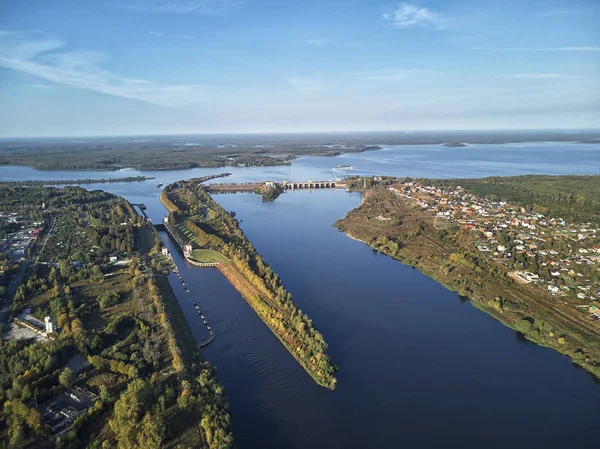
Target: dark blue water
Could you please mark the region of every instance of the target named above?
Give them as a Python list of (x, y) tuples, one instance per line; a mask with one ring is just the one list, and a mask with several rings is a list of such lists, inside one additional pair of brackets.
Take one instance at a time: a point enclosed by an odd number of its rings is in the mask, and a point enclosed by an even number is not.
[(242, 448), (281, 448), (478, 447), (598, 447), (593, 432), (600, 419), (600, 388), (586, 372), (575, 369), (565, 356), (518, 339), (516, 333), (413, 269), (375, 252), (329, 225), (359, 203), (359, 195), (328, 191), (299, 192), (283, 195), (274, 203), (262, 203), (255, 194), (223, 195), (215, 197), (227, 209), (236, 211), (249, 238), (282, 278), (287, 288), (329, 342), (329, 352), (339, 367), (338, 388), (333, 392), (317, 387), (217, 270), (201, 270), (187, 265), (176, 255), (188, 285), (217, 331), (217, 339), (204, 351), (208, 360), (218, 367), (219, 378), (227, 387), (236, 435)]
[[(280, 196), (274, 203), (263, 203), (253, 194), (219, 195), (215, 197), (227, 210), (235, 210), (245, 232), (268, 263), (278, 272), (297, 303), (310, 316), (329, 344), (329, 353), (339, 367), (338, 388), (332, 392), (317, 386), (217, 270), (186, 266), (173, 243), (166, 239), (192, 293), (187, 295), (174, 275), (171, 282), (197, 340), (207, 335), (191, 302), (199, 302), (216, 334), (216, 340), (204, 350), (206, 358), (218, 368), (218, 377), (227, 389), (236, 437), (241, 448), (307, 448), (459, 447), (598, 448), (597, 432), (600, 421), (600, 386), (586, 373), (552, 350), (523, 341), (515, 333), (412, 268), (403, 265), (338, 232), (331, 224), (360, 203), (360, 195), (341, 191), (298, 191)], [(329, 179), (334, 165), (354, 165), (353, 174), (393, 174), (399, 176), (453, 177), (534, 173), (597, 173), (600, 166), (600, 145), (553, 144), (528, 144), (444, 149), (436, 146), (403, 147), (336, 158), (301, 158), (291, 167), (235, 168), (229, 181)], [(129, 184), (96, 184), (88, 186), (120, 194), (133, 202), (144, 202), (155, 222), (164, 214), (155, 184), (223, 171), (216, 168), (179, 171), (142, 172), (158, 180)], [(0, 167), (0, 179), (69, 179), (138, 175), (136, 171), (117, 172), (39, 172), (20, 167)]]

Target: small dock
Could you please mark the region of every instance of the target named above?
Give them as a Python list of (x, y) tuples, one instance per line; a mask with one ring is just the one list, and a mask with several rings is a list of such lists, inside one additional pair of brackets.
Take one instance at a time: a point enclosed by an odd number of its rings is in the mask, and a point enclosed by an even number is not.
[(148, 216), (146, 213), (146, 208), (145, 204), (141, 203), (132, 203), (130, 204), (134, 207), (137, 207), (139, 210), (141, 215), (143, 215), (144, 219), (148, 220)]
[(208, 324), (204, 315), (196, 301), (193, 301), (193, 304), (199, 316), (203, 322), (209, 332), (209, 337), (207, 340), (203, 340), (199, 345), (201, 348), (206, 346), (212, 342), (214, 340), (215, 336), (214, 332), (210, 325)]
[[(203, 338), (203, 340), (198, 344), (200, 348), (208, 346), (215, 338), (215, 334), (213, 329), (208, 323), (206, 318), (200, 307), (194, 299), (193, 304), (199, 316), (203, 323), (206, 327), (209, 333), (208, 339)], [(171, 263), (171, 269), (173, 273), (177, 276), (182, 286), (185, 290), (187, 294), (191, 293), (171, 255), (172, 254), (168, 254), (167, 257)]]

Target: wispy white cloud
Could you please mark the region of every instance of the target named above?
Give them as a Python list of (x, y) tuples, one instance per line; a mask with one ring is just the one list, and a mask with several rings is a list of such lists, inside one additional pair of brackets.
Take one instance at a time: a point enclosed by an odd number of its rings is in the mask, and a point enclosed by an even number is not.
[(387, 81), (402, 80), (408, 78), (417, 74), (423, 75), (424, 74), (433, 73), (429, 70), (409, 69), (384, 69), (370, 72), (357, 73), (356, 78), (360, 80)]
[(323, 85), (321, 81), (315, 78), (303, 77), (291, 77), (286, 80), (293, 88), (303, 94), (313, 94), (322, 90), (323, 89)]
[(155, 31), (148, 31), (148, 34), (155, 37), (173, 37), (187, 39), (192, 40), (196, 39), (195, 36), (187, 34), (168, 34), (163, 32)]
[(36, 88), (41, 89), (54, 89), (54, 86), (49, 85), (45, 84), (25, 84), (24, 86)]
[(166, 107), (177, 108), (202, 100), (207, 90), (205, 86), (197, 84), (179, 85), (163, 85), (148, 80), (125, 77), (102, 68), (100, 64), (108, 59), (108, 55), (101, 52), (89, 51), (70, 52), (64, 50), (65, 42), (37, 32), (0, 32), (0, 66), (16, 71), (32, 75), (51, 82), (119, 97), (138, 100)]
[(398, 72), (399, 73), (383, 75), (385, 74), (375, 75), (370, 75), (359, 77), (359, 79), (364, 80), (399, 80), (408, 78), (408, 74), (404, 73)]
[[(60, 39), (51, 38), (38, 31), (29, 31), (25, 32), (8, 30), (0, 30), (0, 50), (4, 55), (11, 56), (17, 55), (22, 58), (29, 58), (64, 46), (66, 42)], [(28, 36), (28, 39), (24, 39), (23, 36)]]
[(505, 76), (506, 78), (519, 79), (539, 80), (558, 79), (582, 79), (582, 76), (557, 73), (517, 73), (513, 74), (509, 74)]
[(425, 27), (439, 29), (448, 28), (453, 23), (453, 19), (432, 11), (430, 9), (409, 3), (400, 3), (397, 7), (383, 14), (382, 18), (390, 23), (396, 28)]
[(478, 39), (478, 36), (474, 35), (469, 35), (471, 36), (461, 36), (455, 37), (448, 39), (449, 44), (450, 43), (460, 43), (472, 41)]
[(474, 47), (474, 49), (479, 50), (502, 51), (548, 51), (581, 52), (595, 52), (600, 51), (600, 47), (590, 46), (569, 46), (565, 47), (504, 47), (500, 48), (478, 47)]
[(553, 9), (539, 12), (537, 15), (541, 17), (556, 16), (575, 15), (584, 14), (586, 11), (582, 9), (568, 8), (559, 8), (557, 9)]
[(311, 39), (307, 39), (303, 42), (309, 45), (318, 46), (320, 47), (333, 44), (336, 42), (332, 40), (327, 38), (315, 38)]
[(159, 14), (187, 14), (210, 15), (220, 14), (236, 7), (243, 2), (240, 0), (123, 0), (118, 2), (114, 5), (120, 8), (139, 12)]

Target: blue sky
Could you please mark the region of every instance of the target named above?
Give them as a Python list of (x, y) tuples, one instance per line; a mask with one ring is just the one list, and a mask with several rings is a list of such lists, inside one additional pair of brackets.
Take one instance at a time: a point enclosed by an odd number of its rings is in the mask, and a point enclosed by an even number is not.
[(600, 2), (596, 0), (499, 1), (469, 0), (382, 2), (375, 0), (136, 0), (72, 1), (23, 0), (0, 2), (0, 136), (51, 136), (191, 133), (479, 129), (600, 128)]

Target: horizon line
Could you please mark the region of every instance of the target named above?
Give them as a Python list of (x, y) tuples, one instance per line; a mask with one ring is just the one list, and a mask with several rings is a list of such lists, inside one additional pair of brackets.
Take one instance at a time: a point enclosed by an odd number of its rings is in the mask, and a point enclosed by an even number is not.
[(127, 134), (114, 134), (60, 135), (14, 136), (4, 136), (0, 135), (0, 140), (21, 139), (46, 139), (101, 138), (142, 137), (164, 137), (187, 136), (235, 136), (250, 135), (254, 136), (265, 135), (307, 135), (330, 134), (341, 134), (364, 133), (372, 134), (377, 133), (399, 133), (410, 134), (414, 133), (473, 132), (572, 132), (576, 131), (583, 132), (596, 132), (600, 133), (600, 127), (596, 128), (500, 128), (478, 129), (439, 129), (441, 130), (427, 129), (371, 130), (339, 131), (281, 131), (273, 132), (265, 131), (253, 132), (249, 131), (243, 132), (208, 132), (192, 133), (188, 132), (178, 133), (155, 133), (141, 134), (137, 133)]

